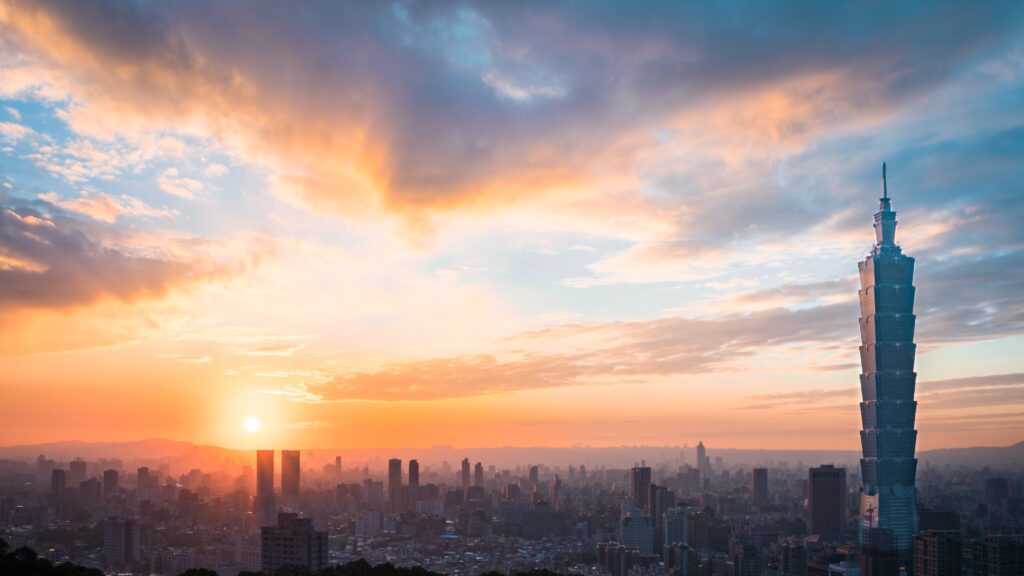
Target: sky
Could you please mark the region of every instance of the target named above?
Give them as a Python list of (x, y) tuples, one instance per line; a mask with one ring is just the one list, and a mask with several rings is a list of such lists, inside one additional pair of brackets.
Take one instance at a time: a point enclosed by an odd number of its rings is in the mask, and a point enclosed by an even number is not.
[[(859, 448), (857, 264), (871, 249), (884, 160), (903, 251), (916, 258), (919, 449), (1011, 444), (1024, 438), (1024, 5), (1018, 2), (841, 3), (681, 2), (310, 2), (196, 0), (64, 2), (0, 0), (0, 435), (6, 444), (168, 438), (233, 447), (615, 446), (696, 444), (742, 448)], [(258, 432), (244, 431), (249, 416), (261, 420)]]

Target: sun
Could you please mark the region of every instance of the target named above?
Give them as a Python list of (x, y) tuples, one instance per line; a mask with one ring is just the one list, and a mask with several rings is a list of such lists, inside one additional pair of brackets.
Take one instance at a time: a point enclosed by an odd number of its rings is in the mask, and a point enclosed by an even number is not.
[(262, 425), (260, 419), (254, 416), (248, 416), (243, 422), (243, 427), (245, 431), (250, 433), (254, 433), (259, 431)]

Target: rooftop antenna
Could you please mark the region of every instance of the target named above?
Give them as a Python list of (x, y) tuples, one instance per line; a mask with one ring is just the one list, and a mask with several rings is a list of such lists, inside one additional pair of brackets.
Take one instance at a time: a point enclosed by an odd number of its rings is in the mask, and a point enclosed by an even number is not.
[(888, 198), (887, 191), (886, 164), (883, 161), (882, 171), (883, 177), (883, 198), (886, 199)]

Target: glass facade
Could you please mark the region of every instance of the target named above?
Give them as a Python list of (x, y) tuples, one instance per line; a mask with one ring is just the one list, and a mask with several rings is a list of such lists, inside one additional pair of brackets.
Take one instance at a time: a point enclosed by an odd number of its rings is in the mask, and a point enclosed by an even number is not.
[(914, 258), (904, 255), (895, 241), (896, 217), (886, 190), (875, 217), (876, 243), (870, 255), (859, 264), (860, 287), (861, 377), (862, 401), (860, 405), (862, 424), (861, 438), (862, 450), (861, 468), (864, 484), (860, 505), (860, 533), (862, 541), (871, 528), (886, 528), (894, 535), (901, 563), (907, 567), (912, 557), (914, 536), (918, 527), (915, 480), (917, 467), (915, 418), (916, 414), (914, 361), (916, 349), (914, 342), (915, 316), (913, 312), (915, 289), (913, 285)]

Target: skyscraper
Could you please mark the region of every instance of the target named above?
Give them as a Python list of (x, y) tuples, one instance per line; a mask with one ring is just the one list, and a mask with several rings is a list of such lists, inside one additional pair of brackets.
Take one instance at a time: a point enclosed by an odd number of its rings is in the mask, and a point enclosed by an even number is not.
[(831, 465), (824, 465), (809, 470), (808, 485), (808, 528), (811, 534), (826, 534), (835, 535), (845, 532), (846, 516), (846, 468), (837, 468)]
[(402, 463), (400, 459), (389, 459), (388, 466), (388, 507), (393, 512), (401, 512), (404, 508), (402, 501)]
[(282, 450), (281, 494), (284, 505), (293, 510), (298, 508), (299, 504), (301, 464), (300, 463), (300, 451), (296, 450)]
[(69, 469), (67, 475), (67, 481), (69, 486), (77, 486), (87, 478), (87, 463), (79, 458), (76, 458), (75, 460), (69, 463)]
[(56, 468), (51, 471), (51, 498), (56, 506), (63, 498), (67, 483), (67, 475), (65, 470)]
[(483, 466), (481, 462), (477, 462), (474, 467), (474, 478), (473, 485), (482, 487), (484, 484), (484, 471)]
[(649, 488), (651, 484), (651, 468), (644, 466), (634, 466), (631, 470), (630, 484), (634, 507), (639, 511), (648, 512)]
[(414, 459), (410, 459), (409, 464), (408, 481), (411, 486), (419, 486), (419, 467), (418, 460)]
[(888, 196), (885, 168), (883, 163), (883, 194), (874, 221), (876, 244), (867, 258), (858, 265), (861, 283), (859, 294), (861, 311), (860, 326), (862, 344), (860, 348), (862, 372), (860, 376), (863, 400), (860, 404), (863, 428), (861, 433), (862, 449), (861, 470), (864, 483), (860, 504), (860, 537), (863, 542), (865, 530), (876, 527), (892, 530), (901, 564), (908, 567), (913, 555), (913, 538), (918, 526), (915, 480), (917, 461), (915, 457), (916, 433), (914, 427), (916, 411), (914, 359), (916, 347), (914, 343), (915, 316), (913, 312), (915, 289), (913, 285), (914, 259), (903, 254), (894, 239), (897, 221)]
[(297, 514), (283, 513), (277, 517), (276, 526), (263, 527), (261, 531), (261, 547), (262, 551), (261, 564), (263, 573), (269, 574), (284, 566), (296, 566), (306, 568), (313, 572), (319, 571), (328, 565), (328, 550), (327, 533), (314, 530), (311, 518), (300, 518)]
[(416, 502), (420, 499), (419, 478), (419, 465), (417, 459), (410, 459), (408, 467), (408, 481), (409, 487), (408, 491), (407, 506), (411, 508), (416, 506)]
[(470, 487), (470, 462), (468, 458), (464, 458), (461, 464), (461, 485), (463, 489)]
[(754, 506), (761, 507), (766, 506), (768, 499), (768, 477), (766, 468), (754, 468), (752, 472), (752, 502)]
[(254, 501), (254, 513), (260, 527), (271, 525), (276, 521), (276, 508), (274, 500), (274, 450), (257, 450), (257, 489)]
[(107, 567), (123, 567), (139, 562), (141, 558), (140, 549), (140, 532), (137, 520), (111, 517), (103, 521), (103, 541), (104, 549), (103, 556)]
[(959, 531), (929, 531), (915, 536), (914, 576), (960, 576), (962, 571), (962, 545)]
[(112, 469), (110, 469), (103, 472), (103, 493), (104, 497), (112, 496), (118, 493), (119, 485), (119, 471)]

